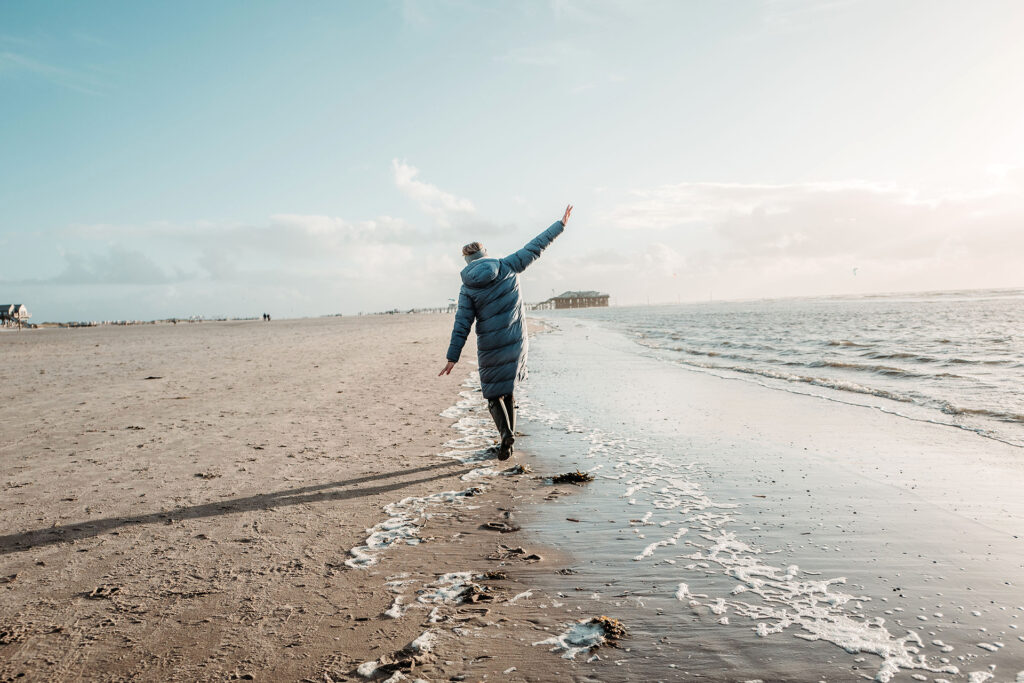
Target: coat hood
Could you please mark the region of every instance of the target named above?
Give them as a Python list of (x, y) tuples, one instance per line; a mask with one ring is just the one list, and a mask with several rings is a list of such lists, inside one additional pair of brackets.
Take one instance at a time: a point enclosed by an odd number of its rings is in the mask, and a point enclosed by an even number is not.
[(464, 284), (469, 287), (478, 288), (485, 286), (493, 282), (497, 279), (499, 272), (499, 260), (492, 258), (481, 258), (467, 265), (461, 272), (461, 276)]

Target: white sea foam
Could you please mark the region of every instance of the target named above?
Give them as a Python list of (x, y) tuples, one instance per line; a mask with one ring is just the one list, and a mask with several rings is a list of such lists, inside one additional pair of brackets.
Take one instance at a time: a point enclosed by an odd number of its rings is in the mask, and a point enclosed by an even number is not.
[[(419, 532), (422, 525), (432, 514), (431, 510), (447, 505), (460, 504), (467, 498), (483, 491), (483, 487), (473, 487), (460, 491), (446, 491), (420, 497), (409, 497), (383, 506), (388, 518), (366, 530), (369, 535), (362, 545), (352, 548), (348, 553), (352, 556), (344, 563), (351, 568), (365, 568), (376, 565), (378, 553), (397, 544), (415, 545), (421, 542)], [(444, 443), (447, 450), (437, 455), (455, 459), (465, 463), (475, 462), (493, 457), (487, 447), (492, 444), (493, 425), (480, 415), (486, 413), (486, 407), (478, 388), (478, 375), (474, 372), (464, 381), (458, 402), (441, 413), (443, 417), (457, 420), (453, 427), (461, 436)], [(497, 470), (489, 467), (479, 467), (461, 477), (466, 481), (480, 480), (497, 475)]]
[(461, 480), (466, 481), (471, 481), (479, 479), (492, 477), (498, 473), (496, 469), (489, 467), (480, 467), (472, 470), (466, 474), (462, 475)]
[[(852, 653), (870, 654), (881, 658), (874, 678), (883, 683), (891, 680), (902, 669), (959, 675), (959, 669), (944, 662), (928, 660), (922, 640), (913, 630), (896, 635), (886, 628), (884, 619), (865, 614), (863, 606), (871, 598), (838, 590), (846, 581), (841, 577), (820, 579), (794, 565), (779, 567), (766, 560), (781, 549), (763, 550), (738, 537), (729, 527), (737, 520), (740, 508), (737, 504), (712, 501), (692, 475), (697, 471), (695, 463), (676, 463), (653, 452), (640, 441), (623, 439), (601, 429), (589, 433), (589, 457), (599, 454), (619, 479), (603, 479), (607, 486), (622, 486), (619, 495), (633, 505), (648, 508), (634, 523), (634, 536), (639, 536), (639, 527), (660, 526), (654, 515), (672, 513), (681, 527), (672, 536), (649, 543), (632, 558), (637, 561), (654, 557), (666, 547), (678, 544), (689, 529), (701, 531), (699, 537), (686, 536), (685, 543), (695, 551), (681, 556), (696, 561), (684, 567), (720, 573), (739, 581), (727, 596), (713, 596), (708, 607), (724, 625), (734, 625), (746, 618), (761, 638), (789, 631), (803, 640), (830, 642)], [(586, 648), (582, 644), (572, 645), (565, 638), (588, 635), (576, 624), (559, 636), (540, 643), (557, 645), (571, 657)], [(682, 581), (675, 592), (676, 599), (694, 608), (702, 605)], [(533, 401), (525, 417), (533, 421), (548, 422)]]
[(415, 545), (420, 542), (419, 535), (420, 528), (428, 516), (428, 509), (433, 506), (445, 503), (451, 504), (460, 503), (467, 498), (480, 493), (484, 490), (476, 486), (462, 491), (445, 491), (421, 497), (408, 497), (397, 502), (386, 505), (383, 509), (390, 517), (367, 530), (368, 536), (363, 545), (353, 548), (349, 551), (352, 557), (344, 563), (351, 568), (366, 568), (377, 563), (376, 553), (402, 542), (409, 545)]
[(605, 642), (604, 630), (601, 625), (584, 621), (570, 624), (563, 633), (544, 640), (534, 642), (533, 646), (546, 645), (551, 645), (550, 652), (562, 652), (562, 657), (568, 659), (574, 659), (578, 654), (587, 652)]
[(372, 678), (379, 667), (380, 666), (377, 660), (373, 660), (360, 664), (357, 668), (357, 673), (365, 678)]
[(403, 598), (401, 595), (397, 595), (394, 600), (392, 606), (384, 612), (384, 615), (394, 619), (398, 619), (402, 617), (410, 606), (403, 606), (402, 602)]
[(418, 653), (425, 653), (429, 652), (433, 649), (436, 639), (437, 634), (434, 630), (429, 629), (412, 641), (408, 647), (410, 651)]
[(681, 527), (670, 537), (650, 544), (638, 555), (633, 558), (636, 562), (651, 556), (659, 548), (677, 544), (678, 540), (689, 530), (685, 527)]
[(444, 574), (434, 582), (428, 585), (433, 591), (425, 591), (417, 598), (418, 602), (425, 604), (457, 604), (472, 581), (473, 572), (455, 572)]

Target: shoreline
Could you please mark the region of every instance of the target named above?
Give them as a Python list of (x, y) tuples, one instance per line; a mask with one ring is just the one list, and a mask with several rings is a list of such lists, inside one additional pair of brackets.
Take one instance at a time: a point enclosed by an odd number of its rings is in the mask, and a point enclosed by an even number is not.
[(537, 448), (549, 458), (597, 474), (583, 499), (536, 508), (530, 520), (583, 559), (574, 578), (596, 602), (637, 629), (631, 651), (616, 662), (636, 680), (856, 680), (988, 680), (1012, 680), (1024, 667), (1024, 608), (1018, 592), (1024, 566), (1021, 450), (968, 432), (738, 381), (729, 381), (657, 358), (621, 333), (570, 315), (553, 320), (560, 330), (546, 337), (532, 361), (539, 380), (529, 388), (530, 424)]
[[(534, 588), (534, 577), (553, 572), (568, 561), (555, 548), (542, 548), (529, 530), (502, 534), (487, 523), (516, 523), (516, 510), (558, 491), (529, 475), (491, 477), (485, 494), (415, 512), (419, 544), (384, 550), (374, 566), (354, 570), (344, 564), (395, 502), (479, 485), (461, 480), (483, 464), (438, 457), (457, 434), (439, 412), (456, 403), (464, 386), (435, 377), (438, 351), (450, 329), (450, 316), (346, 318), (247, 324), (42, 330), (3, 338), (17, 391), (3, 409), (3, 424), (18, 426), (0, 446), (3, 526), (0, 539), (0, 672), (4, 677), (169, 680), (363, 680), (358, 667), (431, 641), (409, 676), (432, 680), (485, 675), (510, 680), (547, 680), (553, 672), (568, 675), (576, 665), (533, 645), (561, 629), (565, 599), (552, 599)], [(424, 602), (446, 573), (506, 571), (506, 579), (475, 579), (494, 598), (458, 606), (445, 595)], [(509, 464), (531, 461), (528, 438)]]

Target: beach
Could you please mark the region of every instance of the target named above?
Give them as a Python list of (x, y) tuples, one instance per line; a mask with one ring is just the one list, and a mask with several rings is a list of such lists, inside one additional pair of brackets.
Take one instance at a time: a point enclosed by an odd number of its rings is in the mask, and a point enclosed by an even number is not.
[(504, 680), (549, 680), (568, 671), (570, 663), (533, 648), (561, 623), (530, 577), (556, 571), (563, 556), (515, 528), (518, 504), (554, 490), (530, 475), (494, 475), (473, 461), (487, 456), (489, 418), (473, 387), (473, 363), (463, 362), (451, 377), (437, 378), (452, 323), (449, 315), (425, 315), (230, 322), (40, 330), (0, 334), (5, 363), (0, 476), (0, 680), (398, 680), (500, 677)]
[[(0, 471), (0, 676), (4, 680), (144, 680), (913, 681), (1016, 681), (1023, 668), (1024, 466), (1017, 446), (953, 425), (939, 424), (679, 364), (609, 322), (556, 311), (531, 321), (530, 379), (522, 386), (516, 455), (502, 464), (488, 451), (495, 432), (478, 389), (472, 340), (451, 377), (437, 378), (452, 321), (449, 315), (398, 315), (37, 330), (0, 335), (6, 364)], [(618, 619), (629, 632), (615, 648), (587, 621), (600, 615)], [(590, 484), (551, 485), (550, 475), (579, 469), (596, 477)]]

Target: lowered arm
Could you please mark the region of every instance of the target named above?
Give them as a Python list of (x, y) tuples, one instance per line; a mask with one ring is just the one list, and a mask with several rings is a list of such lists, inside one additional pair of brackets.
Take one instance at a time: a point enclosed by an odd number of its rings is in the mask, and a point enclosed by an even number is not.
[(467, 295), (464, 285), (460, 290), (458, 305), (449, 348), (446, 355), (447, 361), (451, 363), (458, 362), (475, 318), (475, 312), (472, 299)]

